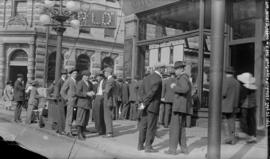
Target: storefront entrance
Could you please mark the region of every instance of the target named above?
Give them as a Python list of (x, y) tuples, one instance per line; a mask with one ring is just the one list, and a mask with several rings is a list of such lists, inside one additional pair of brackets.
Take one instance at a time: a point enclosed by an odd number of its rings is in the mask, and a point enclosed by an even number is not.
[(243, 44), (231, 46), (231, 66), (233, 66), (235, 70), (236, 74), (237, 75), (245, 72), (249, 72), (254, 75), (254, 43), (246, 43), (248, 44)]
[(14, 85), (14, 81), (15, 82), (17, 78), (17, 74), (23, 74), (25, 83), (27, 80), (27, 66), (10, 66), (10, 72), (9, 81), (10, 79), (13, 83)]
[(27, 59), (28, 57), (26, 52), (22, 50), (18, 49), (20, 50), (16, 50), (11, 54), (9, 68), (9, 81), (10, 79), (13, 83), (15, 82), (17, 78), (17, 74), (22, 74), (24, 78), (25, 84), (27, 81), (27, 69), (28, 63)]

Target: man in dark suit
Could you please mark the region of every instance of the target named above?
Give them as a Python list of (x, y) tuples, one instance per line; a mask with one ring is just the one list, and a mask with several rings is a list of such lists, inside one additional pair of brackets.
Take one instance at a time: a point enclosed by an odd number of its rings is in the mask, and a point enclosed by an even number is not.
[(77, 102), (76, 91), (77, 84), (76, 80), (78, 72), (78, 70), (74, 68), (72, 68), (69, 72), (70, 76), (64, 83), (61, 89), (60, 93), (63, 98), (64, 98), (67, 103), (67, 109), (65, 125), (65, 132), (68, 137), (73, 137), (73, 135), (71, 133), (71, 129), (73, 117), (73, 108), (76, 107), (76, 100)]
[[(139, 126), (139, 135), (138, 150), (142, 150), (145, 149), (145, 152), (158, 152), (152, 148), (152, 144), (154, 140), (157, 126), (157, 123), (160, 105), (161, 100), (162, 86), (162, 77), (159, 69), (156, 69), (154, 72), (143, 79), (142, 84), (140, 88), (140, 99), (141, 103), (139, 105), (140, 114), (138, 128)], [(145, 146), (144, 148), (144, 144), (145, 142)]]
[(113, 137), (113, 125), (112, 121), (113, 117), (114, 97), (113, 93), (114, 91), (115, 85), (115, 81), (113, 77), (112, 78), (113, 69), (109, 67), (108, 67), (104, 69), (104, 73), (106, 78), (106, 81), (104, 93), (104, 118), (106, 129), (106, 136), (104, 137)]
[(236, 143), (235, 132), (235, 115), (237, 107), (238, 107), (240, 90), (240, 83), (233, 77), (234, 72), (233, 68), (229, 67), (227, 67), (225, 71), (226, 74), (224, 79), (223, 79), (222, 98), (223, 96), (222, 103), (222, 107), (223, 125), (224, 129), (223, 129), (225, 137), (224, 141), (226, 144), (230, 144), (234, 145)]
[(54, 97), (56, 101), (57, 107), (57, 125), (56, 132), (62, 135), (63, 133), (64, 135), (65, 125), (65, 115), (66, 117), (65, 110), (66, 104), (64, 99), (65, 98), (61, 97), (60, 92), (63, 85), (66, 80), (67, 76), (67, 72), (63, 70), (61, 73), (61, 77), (56, 83), (54, 87)]
[(23, 75), (22, 74), (18, 74), (17, 77), (17, 79), (14, 84), (14, 100), (16, 103), (16, 107), (14, 113), (14, 121), (17, 122), (21, 122), (21, 117), (20, 119), (23, 103), (24, 105), (25, 99), (25, 88), (23, 79)]
[(186, 117), (189, 113), (190, 115), (190, 110), (192, 106), (191, 89), (192, 89), (190, 79), (189, 81), (189, 76), (186, 74), (185, 69), (186, 64), (182, 61), (176, 61), (174, 67), (176, 76), (176, 81), (170, 85), (171, 88), (174, 92), (174, 97), (173, 104), (171, 121), (170, 125), (169, 142), (169, 150), (165, 151), (166, 154), (169, 154), (176, 155), (177, 145), (180, 144), (181, 151), (182, 153), (187, 154), (188, 153), (186, 141), (185, 125), (186, 121)]
[(122, 86), (122, 108), (121, 115), (121, 119), (128, 119), (129, 105), (129, 85), (128, 80), (124, 80)]
[(90, 109), (92, 104), (92, 101), (93, 97), (95, 94), (93, 90), (93, 86), (92, 84), (88, 79), (90, 75), (90, 72), (87, 70), (83, 71), (82, 72), (82, 78), (78, 83), (76, 91), (76, 94), (78, 98), (77, 105), (77, 110), (76, 121), (78, 132), (78, 139), (81, 140), (85, 140), (86, 136), (85, 136), (83, 131), (83, 127), (88, 124), (89, 117), (90, 113)]
[(170, 87), (171, 84), (175, 82), (176, 78), (175, 80), (175, 74), (174, 72), (170, 72), (170, 77), (164, 80), (164, 83), (162, 91), (162, 101), (163, 101), (165, 105), (164, 109), (165, 107), (164, 123), (164, 127), (167, 128), (168, 128), (168, 126), (170, 122), (172, 111), (172, 106), (174, 98), (174, 93), (172, 89)]
[(95, 127), (98, 132), (99, 135), (104, 135), (106, 132), (106, 130), (104, 118), (104, 93), (106, 81), (104, 74), (101, 72), (99, 72), (97, 76), (98, 84), (97, 88), (95, 92), (96, 93), (95, 98), (93, 104), (93, 112), (95, 124)]
[(129, 95), (130, 110), (130, 114), (129, 112), (130, 118), (128, 119), (132, 120), (136, 120), (137, 119), (137, 115), (138, 99), (138, 94), (139, 88), (138, 83), (137, 79), (138, 81), (138, 77), (135, 77), (133, 81), (130, 83), (129, 88), (130, 97)]

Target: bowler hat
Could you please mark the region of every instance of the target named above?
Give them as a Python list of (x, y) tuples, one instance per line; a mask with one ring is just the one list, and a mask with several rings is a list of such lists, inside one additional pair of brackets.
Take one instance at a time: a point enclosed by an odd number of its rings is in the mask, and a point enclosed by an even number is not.
[(106, 67), (104, 70), (104, 72), (113, 73), (113, 69), (110, 67)]
[(86, 70), (85, 70), (83, 71), (82, 71), (81, 75), (90, 76), (91, 75), (90, 71)]
[(78, 69), (74, 68), (72, 68), (68, 71), (69, 73), (70, 74), (76, 71), (78, 72)]
[(19, 77), (23, 78), (23, 74), (17, 74), (18, 79)]
[(225, 72), (228, 73), (234, 74), (235, 72), (234, 68), (232, 67), (226, 67)]
[(185, 65), (187, 64), (183, 61), (176, 61), (174, 65), (175, 70), (176, 69), (179, 68), (187, 66)]

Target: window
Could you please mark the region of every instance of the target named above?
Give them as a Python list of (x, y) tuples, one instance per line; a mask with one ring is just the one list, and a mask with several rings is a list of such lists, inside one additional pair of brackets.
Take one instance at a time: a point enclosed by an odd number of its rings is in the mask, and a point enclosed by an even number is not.
[(173, 64), (173, 59), (174, 51), (174, 47), (172, 45), (170, 48), (170, 55), (169, 60), (169, 64)]
[(161, 47), (159, 47), (158, 50), (158, 62), (161, 62)]
[(113, 39), (114, 35), (115, 29), (109, 28), (105, 28), (104, 35), (104, 37), (112, 37)]
[(14, 0), (13, 3), (13, 7), (12, 16), (22, 16), (26, 17), (27, 15), (27, 1), (25, 0)]
[(108, 2), (116, 2), (116, 0), (105, 0)]

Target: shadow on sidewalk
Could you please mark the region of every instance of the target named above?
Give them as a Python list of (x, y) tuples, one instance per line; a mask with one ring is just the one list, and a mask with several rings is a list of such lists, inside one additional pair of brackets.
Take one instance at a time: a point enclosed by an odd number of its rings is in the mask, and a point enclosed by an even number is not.
[(138, 131), (135, 125), (130, 125), (126, 126), (118, 127), (114, 128), (114, 137), (122, 136), (123, 135), (132, 134)]
[(257, 130), (257, 142), (254, 144), (244, 144), (239, 151), (238, 151), (230, 158), (228, 159), (242, 159), (250, 150), (250, 149), (254, 147), (256, 143), (260, 142), (265, 136), (265, 132), (266, 134), (265, 130)]
[(189, 152), (190, 152), (195, 149), (198, 148), (204, 147), (207, 146), (208, 141), (208, 137), (202, 137), (198, 140), (197, 140), (189, 145), (188, 144), (188, 148)]
[[(154, 147), (158, 150), (160, 151), (161, 150), (169, 147), (169, 139), (168, 139), (164, 140), (164, 141), (159, 143), (155, 145), (152, 146)], [(187, 139), (192, 138), (195, 136), (187, 136), (186, 139), (189, 140)]]

